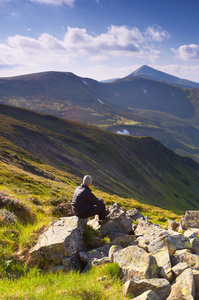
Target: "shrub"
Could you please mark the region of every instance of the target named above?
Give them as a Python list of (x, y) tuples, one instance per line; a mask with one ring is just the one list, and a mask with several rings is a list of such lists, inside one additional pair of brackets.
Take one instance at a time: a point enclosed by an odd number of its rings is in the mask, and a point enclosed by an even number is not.
[(1, 209), (0, 212), (0, 226), (3, 226), (11, 224), (16, 223), (17, 219), (16, 215), (15, 214), (11, 212), (6, 209)]
[(6, 192), (1, 191), (0, 194), (0, 208), (5, 208), (11, 212), (13, 212), (21, 222), (31, 222), (33, 221), (35, 216), (31, 213), (30, 209), (28, 208), (26, 204), (25, 204), (21, 201), (17, 200), (10, 196), (5, 193)]
[(52, 213), (53, 215), (58, 216), (72, 216), (73, 214), (71, 206), (71, 204), (66, 202), (61, 202), (63, 203), (57, 204), (57, 206), (53, 208)]

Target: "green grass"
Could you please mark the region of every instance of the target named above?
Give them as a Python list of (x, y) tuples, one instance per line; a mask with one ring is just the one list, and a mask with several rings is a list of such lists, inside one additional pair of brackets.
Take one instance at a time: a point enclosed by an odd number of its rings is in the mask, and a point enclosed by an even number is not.
[(84, 300), (94, 299), (99, 300), (112, 299), (128, 299), (123, 296), (122, 288), (122, 284), (120, 280), (120, 272), (118, 264), (108, 264), (99, 267), (93, 268), (89, 272), (83, 273), (71, 272), (67, 274), (61, 273), (54, 274), (50, 273), (46, 274), (36, 269), (32, 269), (24, 276), (17, 280), (15, 279), (2, 279), (0, 287), (0, 299), (25, 299), (29, 300), (38, 299), (49, 299), (47, 300), (62, 299), (76, 300), (79, 299)]

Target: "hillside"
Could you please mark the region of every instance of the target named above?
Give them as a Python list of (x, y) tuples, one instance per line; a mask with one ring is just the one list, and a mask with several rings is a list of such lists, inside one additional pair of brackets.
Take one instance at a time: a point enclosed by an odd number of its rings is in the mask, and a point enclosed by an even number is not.
[(97, 126), (114, 132), (126, 130), (132, 135), (139, 136), (150, 136), (155, 138), (175, 152), (182, 155), (189, 156), (199, 162), (199, 125), (198, 121), (199, 107), (199, 89), (189, 89), (147, 78), (132, 76), (108, 83), (101, 83), (91, 79), (79, 77), (71, 73), (57, 72), (45, 72), (40, 73), (0, 79), (0, 103), (8, 104), (35, 110), (42, 113), (49, 114), (66, 119)]
[[(74, 182), (78, 184), (81, 180), (82, 176), (88, 173), (94, 177), (94, 186), (103, 192), (126, 198), (132, 198), (140, 202), (179, 212), (183, 212), (188, 209), (198, 209), (199, 173), (199, 165), (191, 159), (179, 156), (151, 137), (139, 138), (116, 134), (90, 126), (61, 119), (52, 116), (10, 106), (0, 105), (0, 136), (1, 140), (0, 149), (1, 172), (0, 181), (6, 183), (11, 190), (20, 189), (22, 177), (15, 171), (10, 177), (5, 175), (11, 167), (17, 170), (22, 170), (27, 174), (32, 174), (53, 181)], [(32, 191), (31, 182), (27, 179), (27, 190), (22, 193), (35, 193), (35, 187)]]

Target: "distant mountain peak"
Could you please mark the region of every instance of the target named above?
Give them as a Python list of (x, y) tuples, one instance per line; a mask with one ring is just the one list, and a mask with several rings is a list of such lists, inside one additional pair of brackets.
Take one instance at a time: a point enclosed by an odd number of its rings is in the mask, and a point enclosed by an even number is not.
[(170, 84), (177, 86), (189, 88), (199, 88), (199, 83), (194, 82), (171, 75), (155, 69), (146, 65), (144, 65), (137, 69), (129, 75), (124, 78), (139, 77), (140, 77), (154, 80)]

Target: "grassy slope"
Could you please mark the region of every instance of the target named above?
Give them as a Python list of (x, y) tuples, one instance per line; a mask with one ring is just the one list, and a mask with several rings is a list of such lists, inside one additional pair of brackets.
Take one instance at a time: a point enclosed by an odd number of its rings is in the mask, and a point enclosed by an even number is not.
[[(24, 170), (28, 170), (23, 160), (28, 160), (38, 168), (42, 169), (44, 162), (46, 170), (51, 166), (57, 170), (66, 172), (66, 176), (76, 178), (76, 183), (85, 173), (90, 173), (94, 178), (96, 185), (100, 190), (126, 198), (132, 197), (136, 200), (169, 209), (182, 212), (187, 209), (193, 209), (198, 207), (198, 165), (190, 159), (178, 156), (158, 142), (150, 138), (135, 138), (128, 136), (117, 135), (94, 127), (46, 116), (29, 111), (10, 107), (2, 106), (1, 112), (4, 114), (1, 118), (0, 129), (6, 148), (14, 149), (22, 157), (22, 161), (18, 160), (15, 165), (18, 163)], [(6, 147), (6, 141), (9, 143)]]
[[(20, 214), (23, 207), (27, 207), (26, 218), (22, 218), (13, 224), (3, 224), (0, 216), (0, 275), (2, 282), (0, 289), (0, 299), (54, 299), (56, 293), (56, 299), (118, 299), (127, 299), (123, 296), (118, 267), (112, 264), (94, 269), (85, 274), (44, 274), (38, 270), (32, 269), (29, 274), (27, 268), (23, 261), (30, 247), (35, 243), (37, 236), (44, 226), (58, 216), (52, 215), (56, 204), (70, 201), (75, 188), (81, 181), (81, 177), (87, 172), (94, 176), (93, 191), (98, 196), (102, 196), (107, 204), (116, 202), (128, 209), (135, 207), (145, 215), (149, 215), (149, 220), (164, 225), (168, 218), (178, 220), (179, 216), (172, 212), (182, 213), (186, 209), (198, 208), (196, 199), (198, 198), (198, 165), (190, 159), (181, 158), (156, 141), (150, 138), (134, 138), (126, 136), (120, 136), (98, 129), (81, 124), (67, 121), (21, 109), (11, 107), (1, 106), (0, 123), (0, 190), (9, 195), (7, 198), (15, 198), (15, 206), (11, 211)], [(103, 282), (97, 279), (106, 274), (106, 278)], [(5, 206), (6, 209), (11, 210), (12, 206)], [(62, 217), (68, 214), (62, 211)], [(161, 208), (166, 206), (168, 210)], [(22, 275), (20, 279), (14, 280)]]

